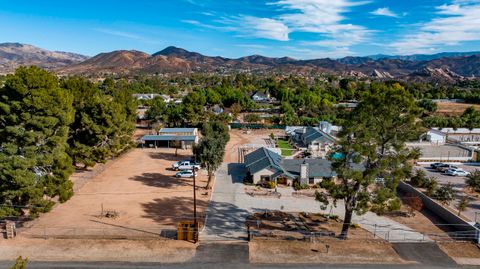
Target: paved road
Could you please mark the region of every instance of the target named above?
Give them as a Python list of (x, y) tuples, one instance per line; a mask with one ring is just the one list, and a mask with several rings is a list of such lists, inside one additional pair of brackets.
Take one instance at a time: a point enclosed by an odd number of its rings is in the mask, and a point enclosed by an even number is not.
[(407, 261), (413, 261), (424, 264), (437, 266), (452, 267), (456, 265), (455, 261), (453, 260), (447, 255), (434, 243), (420, 243), (422, 244), (414, 243), (397, 243), (392, 245), (399, 256), (403, 259)]
[[(232, 263), (225, 261), (222, 263), (201, 263), (197, 262), (193, 263), (166, 264), (152, 263), (136, 263), (114, 262), (34, 262), (29, 262), (27, 268), (32, 269), (104, 269), (152, 269), (156, 268), (167, 269), (222, 269), (226, 268), (233, 269), (250, 269), (268, 269), (281, 268), (304, 269), (362, 269), (368, 268), (375, 269), (382, 269), (386, 268), (391, 269), (438, 269), (453, 268), (479, 268), (475, 266), (443, 265), (430, 265), (420, 264), (398, 265), (384, 265), (374, 264), (370, 265), (366, 264), (360, 265), (319, 264), (261, 264), (239, 263)], [(10, 268), (13, 263), (11, 262), (0, 262), (0, 268)]]
[[(245, 171), (242, 164), (238, 164), (232, 163), (228, 164), (224, 163), (219, 169), (216, 174), (216, 180), (211, 201), (207, 210), (207, 217), (205, 229), (201, 234), (201, 238), (205, 240), (231, 240), (247, 237), (246, 230), (244, 223), (246, 217), (253, 212), (262, 212), (266, 210), (280, 210), (288, 212), (298, 212), (327, 213), (331, 210), (321, 211), (319, 204), (309, 197), (292, 197), (293, 188), (279, 188), (278, 190), (282, 195), (280, 199), (276, 198), (254, 197), (247, 195), (244, 190), (245, 186), (242, 182)], [(407, 227), (388, 218), (369, 212), (361, 216), (354, 216), (354, 222), (359, 224), (365, 229), (373, 233), (392, 242), (403, 241), (407, 240), (412, 241), (430, 241), (429, 238)], [(343, 203), (339, 201), (336, 208), (331, 209), (333, 214), (343, 216), (344, 212)]]

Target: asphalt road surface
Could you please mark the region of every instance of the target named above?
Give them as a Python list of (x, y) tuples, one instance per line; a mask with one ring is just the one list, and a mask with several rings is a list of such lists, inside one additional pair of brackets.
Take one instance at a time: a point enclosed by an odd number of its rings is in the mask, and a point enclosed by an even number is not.
[[(238, 269), (242, 268), (263, 269), (284, 268), (303, 269), (317, 268), (318, 269), (358, 269), (362, 268), (381, 269), (385, 268), (392, 269), (433, 269), (456, 268), (477, 268), (479, 267), (469, 266), (464, 267), (455, 265), (448, 265), (444, 266), (434, 265), (415, 264), (409, 265), (347, 265), (325, 264), (298, 264), (300, 265), (290, 264), (269, 265), (261, 264), (237, 263), (230, 263), (226, 261), (222, 263), (193, 263), (171, 264), (145, 263), (136, 263), (94, 262), (90, 263), (68, 262), (29, 262), (27, 268), (30, 269), (88, 269), (92, 268), (105, 269), (154, 269), (152, 268), (178, 269), (182, 268), (189, 269), (222, 269), (227, 268)], [(0, 262), (0, 268), (9, 268), (13, 263), (4, 262)]]

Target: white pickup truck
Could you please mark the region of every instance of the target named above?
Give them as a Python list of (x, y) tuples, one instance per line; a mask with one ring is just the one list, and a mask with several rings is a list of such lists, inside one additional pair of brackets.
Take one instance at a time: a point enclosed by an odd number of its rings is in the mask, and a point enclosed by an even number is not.
[(198, 170), (202, 167), (200, 166), (202, 165), (194, 163), (191, 161), (180, 161), (173, 164), (172, 165), (172, 169), (177, 170), (194, 170), (192, 169)]

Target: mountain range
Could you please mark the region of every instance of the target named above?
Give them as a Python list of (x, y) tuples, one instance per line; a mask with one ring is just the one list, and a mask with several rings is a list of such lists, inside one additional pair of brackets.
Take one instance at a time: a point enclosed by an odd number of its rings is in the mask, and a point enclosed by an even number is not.
[(51, 69), (67, 66), (85, 61), (89, 57), (82, 55), (68, 52), (50, 51), (29, 45), (17, 43), (0, 43), (0, 74), (5, 73), (10, 73), (20, 66), (25, 65), (36, 65), (42, 68)]
[(363, 57), (347, 57), (339, 59), (323, 59), (299, 60), (287, 57), (275, 58), (258, 55), (247, 56), (235, 59), (207, 56), (175, 47), (169, 47), (150, 55), (144, 52), (133, 50), (121, 50), (98, 54), (90, 58), (78, 54), (63, 52), (54, 52), (40, 49), (30, 45), (15, 43), (2, 43), (0, 47), (0, 73), (7, 73), (11, 72), (20, 65), (36, 65), (56, 72), (63, 75), (80, 74), (96, 75), (111, 74), (157, 73), (200, 72), (232, 73), (247, 72), (265, 73), (266, 72), (307, 74), (328, 73), (349, 76), (385, 79), (402, 79), (414, 81), (427, 81), (432, 80), (453, 81), (480, 76), (480, 52), (456, 52), (427, 55), (396, 56), (378, 55)]

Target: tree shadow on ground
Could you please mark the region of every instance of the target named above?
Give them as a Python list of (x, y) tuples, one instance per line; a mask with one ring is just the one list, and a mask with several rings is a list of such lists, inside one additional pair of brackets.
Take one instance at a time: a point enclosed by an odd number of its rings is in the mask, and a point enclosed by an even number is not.
[(230, 175), (232, 179), (232, 183), (243, 183), (243, 179), (245, 178), (247, 171), (244, 163), (229, 163), (227, 168), (228, 172), (228, 175)]
[[(185, 197), (175, 196), (171, 195), (174, 197), (165, 198), (161, 198), (155, 199), (151, 202), (141, 204), (142, 207), (145, 213), (142, 217), (151, 219), (160, 224), (165, 225), (173, 225), (176, 227), (179, 221), (193, 220), (193, 198), (189, 197)], [(197, 211), (199, 216), (197, 216), (197, 220), (202, 220), (202, 224), (204, 220), (198, 217), (203, 216), (202, 213), (207, 206), (207, 201), (202, 201), (197, 199)]]
[(145, 185), (154, 187), (163, 188), (169, 188), (181, 186), (193, 186), (192, 178), (177, 178), (173, 176), (169, 176), (159, 173), (143, 173), (142, 175), (134, 176), (129, 179), (141, 182)]
[(190, 160), (192, 159), (192, 155), (191, 152), (187, 153), (188, 152), (178, 152), (178, 155), (175, 155), (175, 153), (167, 152), (149, 152), (149, 156), (153, 159), (158, 159), (170, 161), (177, 161), (186, 160)]
[[(201, 224), (201, 226), (206, 225), (205, 229), (207, 229), (209, 234), (222, 235), (238, 232), (246, 232), (245, 222), (249, 212), (230, 203), (210, 201), (206, 215), (204, 211), (207, 207), (207, 202), (197, 200), (197, 219)], [(148, 203), (142, 204), (143, 209), (146, 214), (141, 217), (149, 218), (163, 225), (176, 225), (181, 221), (193, 220), (193, 198), (187, 197), (173, 197), (169, 198), (160, 198)], [(205, 224), (205, 215), (207, 216)]]

